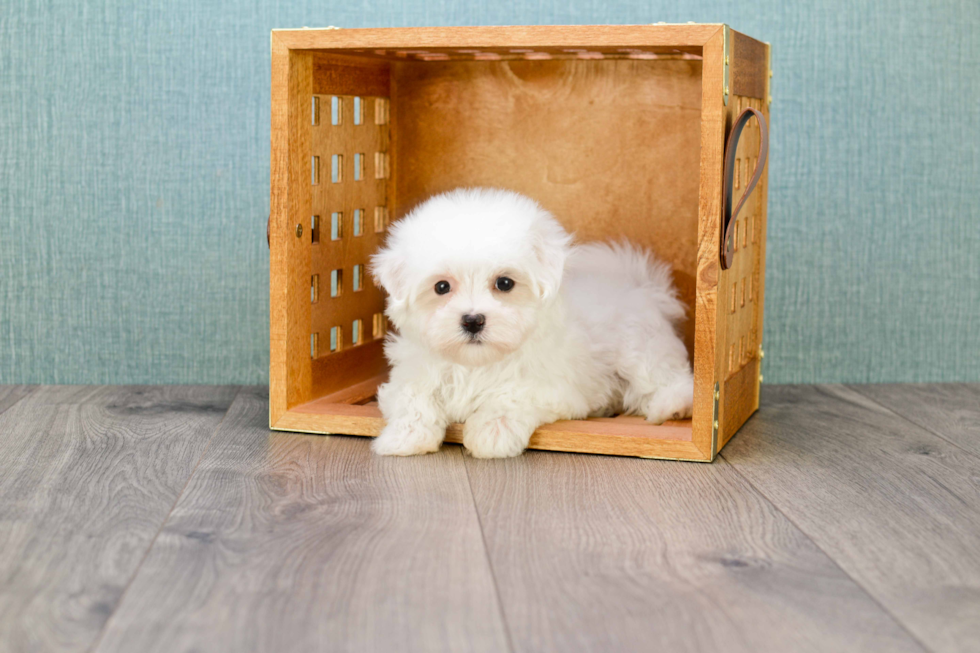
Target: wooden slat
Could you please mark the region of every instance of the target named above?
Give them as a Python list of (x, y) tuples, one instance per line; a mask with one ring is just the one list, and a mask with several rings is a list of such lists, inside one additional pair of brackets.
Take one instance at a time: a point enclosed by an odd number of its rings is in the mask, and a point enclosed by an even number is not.
[(519, 26), (432, 27), (410, 28), (324, 29), (274, 30), (273, 37), (291, 49), (342, 49), (346, 48), (408, 50), (451, 48), (484, 48), (565, 47), (585, 46), (596, 47), (660, 46), (674, 48), (698, 48), (710, 39), (721, 26), (717, 24), (679, 25)]
[(473, 651), (503, 651), (508, 646), (460, 451), (456, 446), (436, 455), (403, 459), (375, 457), (364, 440), (268, 433), (265, 423), (268, 404), (262, 390), (248, 389), (239, 396), (113, 618), (97, 651)]
[[(310, 54), (290, 52), (281, 40), (272, 35), (272, 87), (270, 249), (270, 383), (273, 393), (270, 403), (270, 423), (274, 423), (290, 406), (310, 400), (311, 378), (310, 335), (311, 310), (310, 297), (311, 254), (309, 240), (311, 192), (310, 130), (311, 124), (312, 67)], [(296, 235), (296, 224), (301, 224), (304, 230), (301, 236)]]
[[(376, 340), (315, 359), (312, 363), (313, 381), (311, 396), (333, 395), (342, 392), (351, 387), (386, 374), (388, 366), (383, 354), (383, 340)], [(321, 347), (326, 347), (329, 342), (329, 330), (320, 334)], [(370, 330), (370, 323), (365, 323), (364, 328)]]
[(347, 56), (317, 52), (313, 54), (312, 62), (313, 68), (312, 92), (316, 94), (331, 95), (346, 95), (389, 96), (389, 64), (356, 56)]
[(848, 386), (921, 427), (969, 451), (980, 454), (980, 384), (893, 384)]
[(841, 386), (763, 386), (762, 409), (727, 446), (722, 456), (933, 652), (975, 651), (980, 638), (980, 590), (980, 457), (972, 455), (904, 419), (861, 394)]
[(39, 388), (0, 416), (0, 651), (88, 651), (111, 615), (237, 391), (231, 387), (105, 387), (71, 386)]
[(518, 459), (497, 462), (465, 458), (514, 651), (716, 651), (757, 653), (795, 651), (922, 651), (908, 634), (790, 522), (725, 463), (700, 466), (604, 457), (528, 453)]
[(695, 380), (693, 415), (693, 442), (709, 458), (713, 457), (712, 442), (714, 391), (715, 382), (721, 378), (717, 366), (719, 350), (718, 312), (723, 309), (718, 306), (720, 219), (721, 209), (724, 142), (726, 125), (723, 101), (723, 64), (724, 32), (719, 28), (704, 46), (701, 123), (699, 206), (698, 224), (694, 351), (693, 367)]
[(731, 51), (730, 88), (732, 94), (750, 97), (765, 100), (766, 81), (768, 76), (766, 44), (731, 29)]
[[(621, 416), (614, 418), (602, 418), (583, 420), (564, 420), (539, 427), (532, 436), (528, 445), (530, 449), (700, 461), (708, 459), (691, 441), (691, 420), (669, 421), (661, 425), (651, 425), (642, 418)], [(294, 408), (283, 415), (275, 425), (274, 429), (310, 433), (378, 436), (384, 426), (384, 419), (376, 405), (353, 405), (345, 403), (329, 403), (335, 397), (326, 397)], [(445, 442), (462, 443), (462, 424), (451, 424), (447, 430)]]

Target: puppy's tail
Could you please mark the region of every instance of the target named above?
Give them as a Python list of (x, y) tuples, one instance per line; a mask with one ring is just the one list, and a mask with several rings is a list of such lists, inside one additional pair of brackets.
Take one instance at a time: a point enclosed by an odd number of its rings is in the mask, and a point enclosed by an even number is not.
[(624, 239), (619, 241), (592, 243), (575, 246), (570, 265), (579, 271), (590, 276), (612, 276), (632, 291), (641, 293), (646, 300), (655, 302), (663, 315), (675, 326), (686, 318), (686, 306), (679, 300), (677, 290), (673, 283), (673, 270), (669, 264), (659, 259), (651, 252), (635, 245)]

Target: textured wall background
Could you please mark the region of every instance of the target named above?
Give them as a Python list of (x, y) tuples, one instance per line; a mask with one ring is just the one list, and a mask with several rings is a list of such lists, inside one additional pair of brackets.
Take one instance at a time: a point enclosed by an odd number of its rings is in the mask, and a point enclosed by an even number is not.
[(268, 378), (268, 256), (264, 236), (269, 180), (269, 30), (276, 27), (685, 22), (721, 22), (773, 44), (773, 144), (771, 156), (765, 377), (774, 382), (980, 380), (980, 5), (974, 0), (902, 0), (890, 2), (819, 1), (815, 3), (630, 0), (546, 0), (480, 4), (465, 0), (234, 2), (87, 2), (19, 0), (0, 13), (0, 382), (115, 383), (258, 383)]

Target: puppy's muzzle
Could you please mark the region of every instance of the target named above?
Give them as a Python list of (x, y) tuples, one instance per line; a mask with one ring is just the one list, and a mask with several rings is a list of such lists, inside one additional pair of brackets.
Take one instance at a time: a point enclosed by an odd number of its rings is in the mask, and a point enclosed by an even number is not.
[(461, 320), (461, 328), (472, 335), (476, 335), (483, 330), (485, 323), (485, 316), (482, 314), (478, 314), (474, 315), (464, 315)]

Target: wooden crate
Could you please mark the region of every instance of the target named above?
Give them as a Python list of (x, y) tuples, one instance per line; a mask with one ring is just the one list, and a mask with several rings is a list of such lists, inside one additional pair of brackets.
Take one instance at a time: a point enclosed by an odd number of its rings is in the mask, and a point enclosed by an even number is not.
[[(384, 296), (364, 270), (389, 224), (427, 196), (462, 185), (498, 186), (522, 192), (538, 200), (582, 240), (625, 237), (651, 249), (674, 266), (676, 284), (690, 311), (684, 336), (695, 371), (694, 419), (654, 426), (635, 416), (565, 421), (541, 427), (530, 440), (530, 448), (709, 462), (758, 406), (764, 287), (767, 182), (765, 174), (738, 218), (734, 264), (726, 271), (720, 265), (724, 147), (733, 120), (744, 107), (755, 107), (768, 118), (769, 46), (721, 25), (598, 26), (275, 30), (272, 34), (272, 127), (270, 245), (270, 427), (276, 430), (374, 436), (384, 423), (373, 397), (388, 370), (382, 349)], [(744, 131), (737, 153), (735, 195), (737, 199), (760, 148), (758, 122)], [(462, 429), (453, 425), (446, 441), (460, 442)]]

